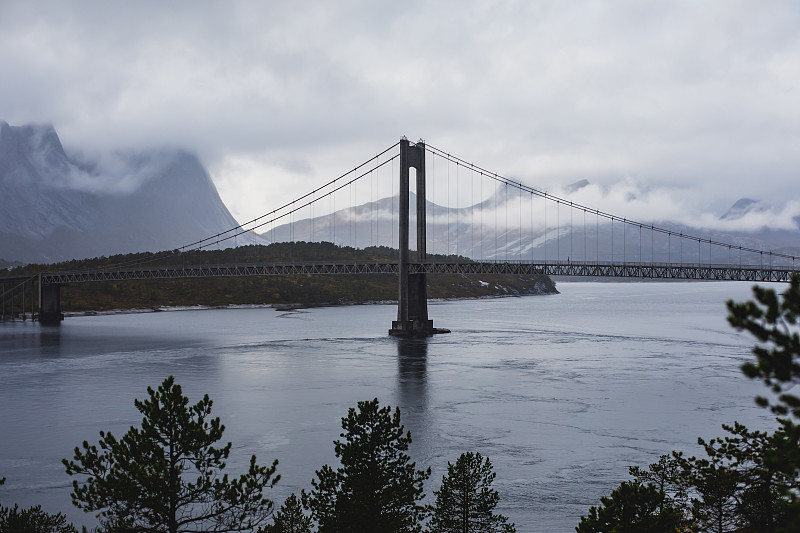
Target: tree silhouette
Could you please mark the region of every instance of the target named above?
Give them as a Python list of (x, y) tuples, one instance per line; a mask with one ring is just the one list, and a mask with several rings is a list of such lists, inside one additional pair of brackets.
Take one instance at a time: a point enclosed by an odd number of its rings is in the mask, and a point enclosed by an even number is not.
[(499, 500), (499, 493), (491, 487), (496, 475), (488, 458), (483, 458), (480, 453), (467, 452), (460, 455), (455, 464), (448, 463), (448, 470), (442, 481), (439, 491), (435, 491), (436, 501), (432, 509), (431, 520), (429, 527), (431, 533), (511, 533), (516, 531), (514, 525), (509, 523), (506, 517), (493, 512)]
[(684, 530), (684, 519), (681, 510), (665, 504), (664, 493), (654, 485), (625, 481), (611, 493), (610, 497), (601, 497), (601, 507), (591, 507), (588, 516), (582, 517), (576, 529), (577, 533), (674, 533)]
[(62, 513), (50, 514), (42, 510), (40, 505), (34, 506), (27, 509), (21, 509), (15, 504), (13, 508), (0, 506), (0, 533), (78, 533), (78, 530), (71, 524), (67, 522), (66, 517)]
[(262, 524), (270, 515), (273, 503), (263, 496), (263, 490), (274, 485), (280, 477), (274, 476), (277, 460), (269, 468), (257, 465), (255, 456), (251, 457), (248, 472), (235, 479), (229, 479), (227, 474), (222, 474), (231, 449), (231, 442), (220, 448), (214, 446), (222, 437), (224, 429), (219, 418), (210, 419), (212, 403), (207, 394), (196, 404), (191, 406), (171, 375), (155, 391), (148, 386), (148, 399), (133, 402), (143, 416), (141, 428), (131, 427), (119, 441), (110, 433), (100, 432), (99, 448), (84, 441), (82, 447), (75, 447), (73, 460), (62, 460), (68, 474), (84, 477), (81, 481), (73, 480), (72, 503), (87, 512), (98, 511), (102, 527), (115, 531), (167, 532), (172, 533), (194, 531), (223, 532), (248, 531)]
[(761, 379), (778, 397), (778, 403), (771, 404), (766, 397), (757, 397), (757, 402), (763, 406), (770, 406), (773, 412), (781, 416), (790, 415), (797, 419), (800, 418), (800, 396), (785, 391), (800, 383), (800, 329), (797, 324), (800, 317), (800, 275), (794, 274), (791, 279), (789, 288), (779, 297), (774, 290), (756, 286), (752, 288), (756, 300), (742, 303), (728, 301), (727, 306), (729, 311), (728, 322), (737, 329), (749, 331), (759, 343), (752, 349), (757, 358), (755, 363), (747, 362), (741, 368), (748, 377)]
[(424, 497), (423, 484), (430, 474), (430, 469), (425, 471), (417, 470), (407, 453), (411, 437), (400, 422), (400, 411), (396, 408), (393, 414), (389, 406), (381, 408), (377, 399), (358, 402), (358, 407), (349, 409), (347, 417), (342, 419), (342, 441), (334, 441), (335, 456), (340, 459), (341, 467), (335, 470), (326, 464), (316, 472), (317, 479), (312, 480), (312, 491), (302, 494), (304, 507), (310, 510), (313, 519), (317, 522), (320, 533), (389, 533), (421, 531), (421, 523), (426, 509), (417, 503)]
[(300, 501), (293, 492), (286, 500), (280, 510), (276, 511), (273, 517), (273, 523), (265, 526), (259, 530), (259, 533), (312, 533), (312, 521), (310, 517), (306, 516), (303, 512)]

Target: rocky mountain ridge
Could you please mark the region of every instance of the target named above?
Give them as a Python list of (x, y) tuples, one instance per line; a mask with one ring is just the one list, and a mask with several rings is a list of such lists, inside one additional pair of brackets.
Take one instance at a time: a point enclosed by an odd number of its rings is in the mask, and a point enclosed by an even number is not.
[[(222, 201), (209, 175), (195, 155), (182, 149), (160, 149), (92, 155), (65, 151), (53, 126), (12, 126), (0, 120), (0, 267), (21, 263), (44, 263), (125, 253), (174, 249), (238, 226)], [(662, 233), (651, 235), (647, 227), (622, 229), (622, 224), (601, 219), (584, 231), (582, 220), (571, 226), (532, 227), (522, 232), (501, 213), (504, 205), (515, 205), (526, 198), (510, 187), (471, 206), (457, 208), (428, 203), (428, 252), (463, 256), (478, 260), (526, 260), (675, 261), (727, 261), (735, 250), (682, 244)], [(347, 247), (397, 246), (396, 219), (399, 203), (397, 195), (305, 219), (299, 217), (288, 224), (276, 225), (260, 235), (253, 244), (294, 241), (326, 241)], [(713, 231), (670, 221), (654, 224), (662, 229), (760, 250), (770, 250), (800, 257), (800, 219), (795, 230)], [(742, 198), (718, 219), (732, 221), (768, 211), (770, 207), (755, 199)], [(567, 192), (577, 192), (590, 184), (585, 179), (566, 187)], [(759, 254), (750, 254), (743, 262), (759, 262)], [(410, 236), (412, 249), (416, 247), (414, 230)]]
[[(629, 261), (681, 262), (709, 262), (724, 262), (739, 260), (737, 247), (776, 252), (800, 257), (800, 220), (796, 230), (778, 230), (766, 228), (753, 232), (710, 230), (670, 221), (654, 224), (658, 229), (674, 232), (671, 238), (662, 232), (651, 232), (648, 226), (623, 228), (619, 221), (612, 225), (607, 219), (591, 219), (585, 228), (581, 218), (572, 227), (566, 222), (559, 228), (528, 227), (523, 220), (523, 232), (512, 222), (507, 228), (504, 214), (495, 220), (493, 212), (503, 207), (504, 203), (515, 204), (519, 195), (515, 192), (504, 193), (503, 197), (490, 197), (473, 206), (452, 208), (427, 202), (427, 252), (432, 253), (464, 256), (474, 260)], [(286, 224), (277, 225), (260, 235), (267, 242), (326, 240), (342, 246), (362, 248), (373, 246), (397, 247), (396, 215), (399, 203), (395, 195), (313, 218), (298, 219)], [(749, 212), (766, 210), (764, 204), (748, 198), (736, 202), (720, 219), (741, 218)], [(730, 244), (731, 248), (715, 246), (711, 249), (704, 243), (698, 248), (696, 240), (678, 239), (679, 234)], [(742, 260), (746, 264), (758, 264), (763, 258), (758, 254), (744, 252)], [(415, 216), (412, 208), (411, 217), (410, 247), (416, 249)], [(416, 198), (412, 191), (409, 204), (415, 206)], [(488, 210), (481, 219), (479, 215), (481, 208)], [(578, 182), (577, 187), (583, 186), (589, 182)], [(775, 264), (781, 264), (782, 259), (776, 259)]]
[(236, 226), (237, 223), (221, 200), (209, 175), (195, 155), (184, 150), (168, 149), (104, 154), (94, 157), (67, 155), (53, 126), (13, 126), (0, 121), (0, 258), (6, 261), (33, 262), (39, 263), (140, 251), (172, 249)]

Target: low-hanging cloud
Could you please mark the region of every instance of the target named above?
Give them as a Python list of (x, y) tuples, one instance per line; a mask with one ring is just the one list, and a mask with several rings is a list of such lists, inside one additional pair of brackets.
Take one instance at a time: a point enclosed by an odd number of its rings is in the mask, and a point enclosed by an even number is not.
[(70, 159), (74, 163), (69, 174), (67, 184), (70, 189), (83, 191), (116, 195), (126, 195), (136, 192), (153, 179), (163, 177), (168, 166), (174, 163), (176, 152), (167, 150), (159, 150), (144, 152), (123, 152), (115, 151), (90, 154), (71, 150)]
[[(147, 1), (118, 4), (87, 0), (74, 2), (10, 0), (0, 3), (0, 118), (16, 124), (53, 122), (67, 147), (97, 152), (168, 145), (188, 147), (208, 165), (224, 199), (238, 218), (249, 218), (311, 190), (406, 135), (425, 140), (498, 173), (517, 176), (540, 189), (555, 190), (583, 178), (606, 189), (600, 210), (631, 209), (631, 219), (654, 211), (699, 221), (745, 196), (776, 204), (769, 223), (786, 224), (800, 160), (800, 113), (800, 11), (791, 0), (755, 4), (738, 0), (655, 2), (422, 2), (386, 3), (357, 0), (330, 3), (233, 1), (222, 4)], [(619, 197), (629, 175), (641, 181), (640, 199), (626, 206)]]

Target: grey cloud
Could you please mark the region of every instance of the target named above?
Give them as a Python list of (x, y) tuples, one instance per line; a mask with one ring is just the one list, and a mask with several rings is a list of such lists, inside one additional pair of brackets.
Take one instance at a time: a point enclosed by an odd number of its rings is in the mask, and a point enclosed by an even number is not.
[[(701, 197), (706, 206), (723, 209), (743, 195), (784, 202), (800, 167), (800, 106), (800, 13), (793, 2), (577, 2), (245, 2), (12, 2), (0, 3), (0, 118), (13, 123), (54, 122), (65, 144), (92, 150), (178, 145), (197, 151), (208, 166), (232, 172), (242, 166), (224, 163), (232, 157), (264, 162), (262, 179), (281, 181), (280, 162), (308, 160), (307, 178), (274, 185), (288, 196), (351, 167), (404, 134), (426, 140), (502, 174), (515, 175), (540, 188), (557, 187), (584, 178), (609, 187), (630, 175), (656, 186)], [(249, 174), (214, 175), (215, 180), (246, 185), (258, 171), (254, 162)], [(249, 212), (247, 197), (225, 199), (236, 212)]]

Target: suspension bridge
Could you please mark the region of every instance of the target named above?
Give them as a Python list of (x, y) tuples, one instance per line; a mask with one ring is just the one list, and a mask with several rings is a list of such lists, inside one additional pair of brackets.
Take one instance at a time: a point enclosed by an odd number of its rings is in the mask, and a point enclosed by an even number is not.
[[(398, 313), (389, 333), (396, 336), (427, 335), (447, 330), (435, 329), (427, 311), (427, 274), (497, 274), (784, 282), (798, 271), (796, 256), (724, 236), (691, 234), (678, 228), (634, 221), (546, 192), (494, 173), (424, 142), (411, 143), (406, 138), (314, 190), (264, 214), (228, 230), (153, 256), (146, 262), (122, 263), (101, 269), (36, 273), (30, 276), (0, 278), (1, 318), (36, 316), (41, 323), (57, 324), (63, 319), (59, 289), (64, 285), (96, 282), (244, 276), (391, 274), (398, 276)], [(217, 265), (183, 264), (192, 252), (253, 244), (297, 242), (327, 242), (346, 247), (386, 246), (398, 250), (396, 261), (331, 261)]]

